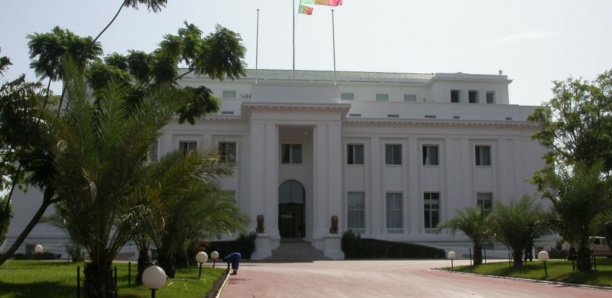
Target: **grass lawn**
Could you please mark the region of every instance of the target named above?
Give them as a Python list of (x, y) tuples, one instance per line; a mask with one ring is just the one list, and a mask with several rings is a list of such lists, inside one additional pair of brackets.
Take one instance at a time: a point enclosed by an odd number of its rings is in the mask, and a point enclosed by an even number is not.
[[(83, 286), (83, 263), (54, 262), (42, 261), (25, 261), (9, 260), (0, 267), (0, 297), (7, 298), (46, 297), (76, 297), (76, 268), (80, 265), (81, 273), (81, 290)], [(202, 278), (198, 279), (198, 268), (191, 268), (178, 270), (175, 278), (168, 281), (165, 287), (155, 292), (157, 298), (169, 297), (202, 297), (212, 289), (213, 283), (223, 275), (224, 269), (213, 269), (209, 267), (203, 268)], [(132, 285), (128, 287), (128, 263), (114, 263), (117, 268), (119, 293), (119, 297), (133, 298), (140, 297), (150, 297), (150, 290), (142, 286), (133, 285), (136, 273), (136, 264), (132, 262)]]
[(612, 287), (612, 258), (597, 258), (597, 270), (582, 273), (577, 271), (572, 272), (572, 262), (563, 260), (551, 260), (547, 262), (547, 269), (548, 273), (547, 277), (544, 270), (543, 263), (536, 260), (532, 262), (528, 262), (521, 268), (511, 268), (508, 262), (496, 262), (484, 264), (476, 266), (458, 266), (452, 269), (446, 268), (454, 271), (467, 272), (485, 275), (504, 276), (529, 279), (554, 281), (567, 283), (591, 285)]

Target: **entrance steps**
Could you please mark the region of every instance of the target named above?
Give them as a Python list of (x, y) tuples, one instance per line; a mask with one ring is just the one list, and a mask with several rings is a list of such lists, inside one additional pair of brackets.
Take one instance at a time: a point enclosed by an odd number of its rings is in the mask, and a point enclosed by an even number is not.
[(284, 262), (309, 262), (319, 260), (329, 260), (329, 258), (325, 257), (322, 251), (320, 251), (313, 247), (310, 243), (298, 238), (293, 238), (289, 239), (282, 239), (278, 248), (273, 251), (271, 256), (265, 259), (265, 261)]

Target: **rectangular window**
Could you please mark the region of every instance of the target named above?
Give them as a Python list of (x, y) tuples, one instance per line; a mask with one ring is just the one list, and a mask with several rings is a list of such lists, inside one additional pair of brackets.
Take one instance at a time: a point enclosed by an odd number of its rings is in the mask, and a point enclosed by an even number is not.
[(354, 93), (341, 93), (341, 100), (354, 100)]
[(388, 233), (393, 234), (403, 233), (403, 206), (402, 193), (386, 193), (386, 225)]
[(440, 219), (440, 198), (439, 193), (435, 192), (424, 192), (424, 226), (427, 232), (434, 232), (434, 230), (439, 223)]
[(417, 96), (413, 94), (404, 94), (404, 101), (407, 102), (416, 102), (417, 100)]
[(151, 145), (150, 145), (148, 153), (148, 160), (152, 162), (154, 162), (158, 161), (158, 141), (156, 141)]
[(197, 142), (193, 141), (180, 141), (179, 144), (179, 150), (184, 154), (188, 154), (197, 150)]
[(476, 146), (475, 147), (475, 162), (476, 166), (491, 166), (491, 146), (487, 145), (478, 145)]
[(495, 92), (493, 91), (487, 91), (486, 94), (486, 103), (489, 104), (494, 104), (495, 102)]
[(219, 142), (218, 145), (218, 151), (220, 158), (220, 162), (235, 163), (236, 161), (237, 146), (236, 142)]
[(469, 103), (478, 103), (478, 91), (474, 90), (469, 90), (468, 93), (468, 97)]
[(389, 94), (376, 94), (376, 101), (389, 101)]
[(402, 163), (401, 148), (402, 148), (401, 144), (385, 144), (385, 164), (390, 165), (401, 165)]
[(363, 234), (365, 231), (365, 197), (364, 192), (348, 192), (347, 201), (347, 225), (348, 229), (358, 234)]
[(364, 164), (364, 145), (362, 144), (348, 144), (347, 147), (347, 164)]
[(234, 90), (224, 90), (223, 89), (222, 98), (227, 99), (232, 99), (237, 98), (237, 92)]
[(282, 144), (281, 150), (282, 152), (282, 163), (285, 164), (301, 164), (302, 162), (302, 145), (300, 144)]
[(478, 208), (488, 213), (488, 212), (492, 211), (492, 205), (493, 201), (492, 196), (493, 198), (492, 193), (477, 193), (477, 208)]
[(460, 91), (458, 90), (452, 90), (451, 89), (450, 94), (451, 103), (459, 103), (460, 101)]
[(438, 150), (438, 146), (436, 145), (423, 145), (422, 150), (423, 165), (439, 165)]

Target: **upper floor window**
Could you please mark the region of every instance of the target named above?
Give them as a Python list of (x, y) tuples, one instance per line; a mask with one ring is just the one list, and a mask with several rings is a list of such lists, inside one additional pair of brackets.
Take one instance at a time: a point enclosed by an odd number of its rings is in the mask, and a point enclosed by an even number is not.
[(154, 162), (158, 161), (158, 142), (157, 140), (149, 147), (148, 156), (148, 160), (152, 162)]
[(180, 141), (179, 144), (179, 149), (183, 154), (187, 154), (193, 152), (197, 150), (197, 142), (193, 141)]
[(236, 162), (236, 158), (237, 146), (236, 142), (219, 142), (218, 145), (218, 152), (220, 156), (220, 161), (223, 162), (234, 163)]
[(458, 90), (452, 90), (451, 89), (450, 94), (451, 103), (459, 103), (460, 101), (460, 91)]
[(476, 146), (475, 147), (475, 162), (476, 166), (491, 166), (491, 146), (487, 145), (478, 145)]
[(438, 151), (438, 146), (436, 145), (423, 145), (422, 152), (423, 156), (423, 165), (437, 165), (439, 164)]
[(354, 93), (341, 93), (341, 100), (354, 100)]
[(376, 94), (376, 101), (389, 101), (389, 94)]
[(347, 164), (364, 164), (364, 145), (362, 144), (348, 144), (347, 147)]
[(483, 211), (488, 212), (492, 211), (493, 198), (492, 193), (477, 193), (477, 208), (482, 210)]
[(403, 210), (402, 193), (400, 192), (398, 193), (390, 192), (386, 194), (386, 226), (389, 233), (399, 232), (398, 229), (403, 229)]
[(385, 164), (390, 165), (401, 165), (402, 163), (401, 148), (401, 144), (385, 144)]
[(235, 90), (223, 90), (222, 96), (224, 99), (227, 98), (231, 99), (232, 98), (237, 98), (237, 94)]
[(478, 103), (478, 91), (474, 90), (469, 90), (468, 93), (468, 97), (469, 103)]
[(407, 102), (416, 102), (417, 100), (417, 96), (414, 94), (404, 94), (404, 101)]
[(486, 103), (489, 104), (494, 104), (495, 102), (495, 92), (493, 91), (487, 91), (486, 94)]
[(283, 144), (281, 145), (282, 157), (282, 163), (285, 164), (301, 164), (302, 162), (302, 145), (300, 144)]

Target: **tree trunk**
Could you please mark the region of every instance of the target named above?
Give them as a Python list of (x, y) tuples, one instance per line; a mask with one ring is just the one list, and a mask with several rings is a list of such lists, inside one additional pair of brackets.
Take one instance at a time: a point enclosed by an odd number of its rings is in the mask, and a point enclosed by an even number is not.
[(117, 297), (117, 288), (114, 282), (112, 270), (112, 262), (104, 263), (105, 264), (86, 263), (84, 270), (85, 279), (84, 286), (86, 297), (93, 298), (106, 298)]
[(477, 265), (478, 265), (482, 264), (483, 260), (482, 247), (481, 245), (474, 244), (473, 248), (474, 252), (473, 259), (474, 263), (472, 264)]
[(175, 260), (176, 258), (174, 254), (168, 254), (164, 253), (161, 251), (159, 251), (160, 253), (158, 257), (159, 265), (165, 272), (168, 277), (173, 278), (175, 277), (177, 266), (176, 268)]
[(512, 251), (513, 263), (513, 267), (522, 267), (523, 263), (523, 249), (521, 248), (513, 248)]
[(4, 254), (0, 255), (0, 266), (9, 258), (10, 258), (21, 245), (26, 238), (39, 221), (48, 207), (53, 203), (52, 199), (54, 192), (48, 188), (44, 191), (43, 200), (41, 205), (38, 210), (24, 229), (12, 245)]
[(93, 43), (95, 43), (101, 36), (111, 25), (116, 19), (121, 11), (124, 5), (124, 2), (123, 2), (111, 20), (95, 38), (94, 37)]
[(152, 261), (148, 251), (148, 247), (144, 248), (139, 249), (138, 263), (137, 268), (138, 272), (136, 278), (136, 284), (141, 286), (142, 282), (142, 275), (145, 269), (151, 265), (152, 265)]
[(589, 242), (587, 241), (585, 242), (580, 242), (577, 249), (576, 254), (576, 266), (578, 271), (590, 271), (591, 269), (591, 252), (589, 248), (589, 246), (584, 244)]

